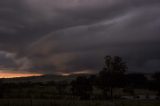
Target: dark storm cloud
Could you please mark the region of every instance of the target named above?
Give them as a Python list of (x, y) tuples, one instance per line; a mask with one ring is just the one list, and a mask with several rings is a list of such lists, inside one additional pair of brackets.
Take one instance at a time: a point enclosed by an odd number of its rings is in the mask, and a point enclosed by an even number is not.
[(2, 51), (0, 51), (0, 68), (3, 68), (1, 69), (5, 68), (8, 69), (6, 68), (11, 69), (17, 71), (24, 71), (28, 68), (31, 68), (31, 62), (27, 59), (29, 58), (22, 57), (24, 58), (18, 58), (17, 59), (16, 54)]
[(14, 68), (15, 67), (15, 63), (12, 57), (13, 57), (13, 55), (8, 53), (2, 52), (0, 52), (0, 60), (1, 58), (0, 64), (1, 68), (9, 67), (10, 68)]
[[(160, 2), (157, 0), (94, 0), (71, 0), (17, 0), (13, 2), (9, 0), (0, 1), (0, 48), (2, 52), (15, 54), (13, 64), (16, 64), (16, 68), (25, 70), (30, 69), (34, 71), (38, 71), (45, 73), (64, 72), (89, 70), (92, 71), (100, 70), (103, 64), (103, 57), (106, 55), (118, 55), (123, 57), (128, 64), (130, 71), (146, 71), (146, 72), (158, 70), (160, 63), (160, 57), (159, 55), (160, 51), (159, 47), (160, 41), (159, 31), (160, 23)], [(5, 61), (3, 58), (0, 62)], [(7, 65), (7, 62), (3, 63)]]

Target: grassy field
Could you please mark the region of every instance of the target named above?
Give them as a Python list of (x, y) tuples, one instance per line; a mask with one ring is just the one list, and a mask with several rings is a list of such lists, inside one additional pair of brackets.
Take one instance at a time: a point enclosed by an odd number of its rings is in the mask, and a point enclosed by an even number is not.
[[(70, 83), (72, 77), (68, 79), (67, 80), (62, 77), (62, 78), (63, 79), (59, 78), (60, 81), (54, 81), (52, 77), (53, 76), (47, 76), (47, 80), (51, 78), (51, 80), (47, 82), (36, 82), (40, 79), (43, 79), (43, 81), (46, 81), (44, 77), (38, 77), (38, 79), (30, 78), (28, 82), (22, 82), (29, 79), (17, 79), (14, 81), (18, 83), (11, 82), (7, 80), (8, 82), (3, 83), (3, 85), (0, 90), (2, 94), (0, 96), (1, 97), (0, 102), (0, 106), (160, 106), (160, 101), (158, 101), (158, 98), (153, 99), (152, 97), (157, 95), (158, 92), (147, 88), (132, 88), (128, 87), (124, 88), (115, 88), (113, 89), (114, 99), (115, 97), (114, 102), (108, 101), (112, 99), (107, 97), (111, 94), (110, 93), (109, 91), (104, 96), (103, 92), (104, 93), (102, 89), (100, 89), (96, 86), (91, 86), (93, 87), (93, 91), (89, 98), (81, 98), (81, 95), (75, 95), (72, 91), (72, 86)], [(127, 99), (124, 97), (132, 97), (131, 99)], [(34, 82), (30, 82), (30, 81), (34, 80)], [(145, 97), (146, 98), (141, 98), (141, 97)], [(17, 81), (20, 80), (22, 80), (21, 81)], [(28, 98), (30, 99), (25, 99)]]
[(75, 101), (57, 100), (41, 99), (33, 99), (35, 100), (29, 99), (1, 99), (0, 102), (0, 106), (160, 106), (160, 101), (132, 101), (124, 100), (111, 102), (109, 101)]

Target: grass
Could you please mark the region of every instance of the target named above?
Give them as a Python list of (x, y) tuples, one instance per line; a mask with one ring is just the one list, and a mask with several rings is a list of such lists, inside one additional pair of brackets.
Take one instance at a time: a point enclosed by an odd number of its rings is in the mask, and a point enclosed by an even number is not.
[(107, 101), (81, 101), (75, 100), (73, 101), (69, 100), (71, 101), (65, 100), (58, 100), (42, 99), (32, 99), (34, 100), (30, 99), (1, 99), (0, 102), (0, 106), (160, 106), (160, 101), (137, 101), (121, 100), (117, 101), (112, 103), (113, 102)]

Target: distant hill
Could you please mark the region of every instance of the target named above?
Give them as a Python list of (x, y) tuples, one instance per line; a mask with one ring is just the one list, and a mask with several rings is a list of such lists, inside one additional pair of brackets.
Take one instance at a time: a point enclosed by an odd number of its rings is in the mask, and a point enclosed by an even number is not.
[[(46, 75), (38, 76), (24, 77), (10, 78), (0, 78), (1, 79), (2, 79), (4, 83), (13, 83), (28, 82), (41, 82), (56, 81), (64, 81), (64, 80), (66, 81), (70, 81), (74, 79), (79, 76), (83, 76), (96, 75), (94, 74), (72, 74), (67, 76), (57, 75), (53, 75), (55, 74), (51, 75)], [(152, 77), (153, 74), (148, 74), (144, 73), (145, 77), (147, 77), (148, 80), (153, 80)]]
[(84, 76), (88, 76), (91, 74), (73, 74), (71, 75), (66, 76), (58, 75), (45, 75), (39, 76), (25, 77), (10, 78), (2, 78), (4, 79), (0, 78), (2, 79), (4, 83), (13, 83), (28, 82), (41, 82), (56, 81), (64, 81), (62, 80), (70, 81), (74, 79), (79, 76), (86, 75)]
[(76, 77), (72, 76), (68, 76), (54, 75), (42, 75), (44, 76), (39, 76), (25, 77), (10, 78), (3, 78), (3, 82), (6, 83), (13, 83), (28, 82), (43, 82), (54, 81), (52, 80), (56, 81), (69, 80), (75, 79), (74, 78)]

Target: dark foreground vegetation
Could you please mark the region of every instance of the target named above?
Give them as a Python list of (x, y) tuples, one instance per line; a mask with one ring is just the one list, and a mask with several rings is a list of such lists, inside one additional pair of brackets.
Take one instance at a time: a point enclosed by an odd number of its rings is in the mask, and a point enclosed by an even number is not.
[(75, 77), (68, 76), (68, 80), (65, 76), (65, 79), (57, 80), (57, 78), (54, 80), (41, 82), (43, 81), (30, 82), (32, 81), (26, 82), (6, 82), (5, 79), (1, 79), (0, 84), (0, 106), (76, 106), (74, 105), (81, 106), (110, 106), (114, 105), (119, 106), (160, 106), (160, 101), (159, 103), (160, 95), (160, 73), (149, 74), (137, 73), (127, 73), (127, 66), (125, 62), (123, 62), (121, 58), (117, 56), (113, 57), (109, 56), (105, 56), (105, 64), (101, 71), (97, 74), (93, 75), (78, 75), (75, 79)]
[(96, 100), (96, 101), (87, 100), (83, 101), (77, 100), (57, 100), (41, 99), (2, 99), (4, 100), (0, 100), (0, 106), (160, 106), (160, 102), (158, 101), (140, 101), (123, 100), (111, 102), (109, 101), (100, 101)]

